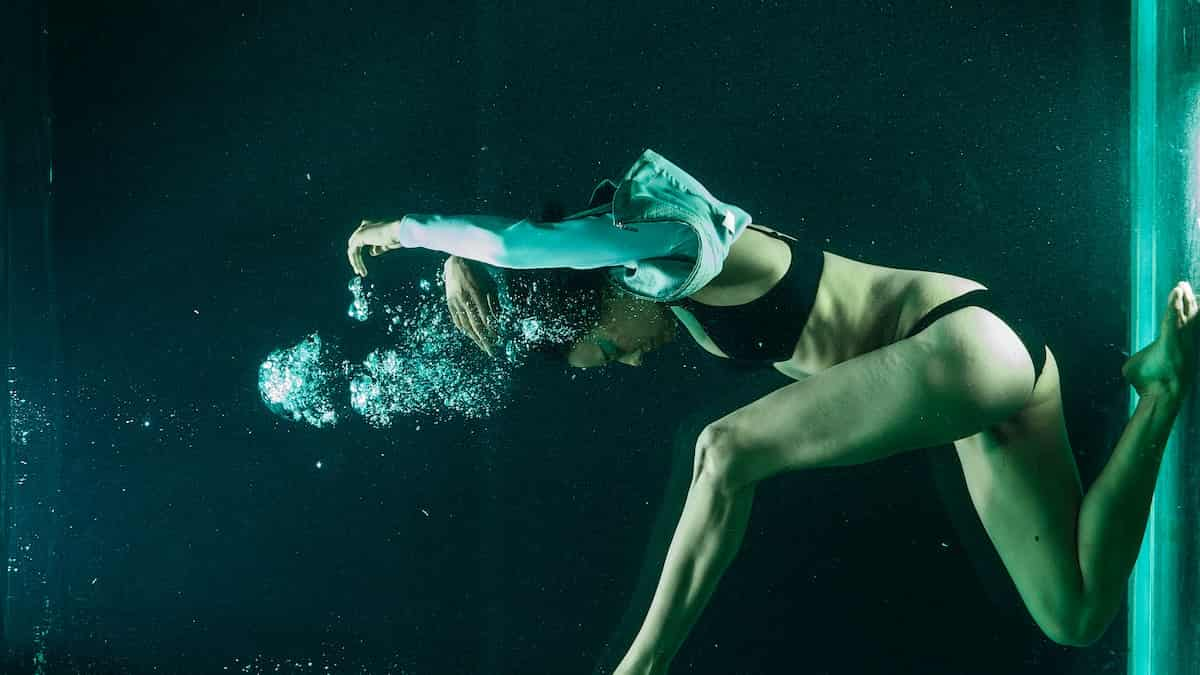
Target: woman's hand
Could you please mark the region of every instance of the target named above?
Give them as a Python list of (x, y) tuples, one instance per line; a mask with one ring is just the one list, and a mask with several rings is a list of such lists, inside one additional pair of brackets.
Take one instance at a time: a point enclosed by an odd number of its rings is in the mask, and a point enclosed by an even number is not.
[(363, 220), (360, 225), (351, 235), (348, 246), (348, 255), (351, 266), (355, 273), (363, 277), (367, 276), (367, 272), (362, 256), (362, 249), (367, 248), (371, 256), (377, 256), (387, 251), (402, 247), (397, 238), (397, 228), (400, 221), (377, 221)]
[(499, 303), (495, 291), (495, 284), (486, 273), (477, 273), (471, 268), (469, 260), (456, 256), (451, 256), (445, 261), (444, 274), (447, 302), (455, 326), (474, 341), (480, 348), (490, 355), (496, 355), (493, 346), (496, 336), (494, 326), (495, 316), (499, 309)]

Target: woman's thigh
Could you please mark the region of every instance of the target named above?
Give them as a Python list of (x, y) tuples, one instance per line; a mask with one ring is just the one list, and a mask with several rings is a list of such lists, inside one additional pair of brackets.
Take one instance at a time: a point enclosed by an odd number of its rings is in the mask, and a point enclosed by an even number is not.
[(880, 459), (905, 451), (949, 443), (972, 435), (1015, 414), (1028, 400), (1033, 387), (1033, 365), (1028, 353), (1014, 332), (992, 313), (977, 307), (966, 307), (942, 317), (919, 334), (846, 361), (773, 392), (711, 424), (709, 430), (728, 483), (737, 485), (755, 482), (788, 470), (860, 464)]
[(1076, 542), (1078, 517), (1084, 493), (1065, 424), (1057, 364), (1052, 352), (1047, 349), (1047, 362), (1030, 404), (1003, 424), (955, 443), (970, 495), (982, 523), (1031, 615), (1048, 636), (1074, 635), (1082, 607), (1083, 587)]

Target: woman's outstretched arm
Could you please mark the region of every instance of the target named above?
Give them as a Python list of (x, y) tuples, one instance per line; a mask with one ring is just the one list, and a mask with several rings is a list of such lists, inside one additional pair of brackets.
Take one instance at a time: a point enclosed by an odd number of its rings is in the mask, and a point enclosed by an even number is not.
[(632, 229), (616, 228), (611, 213), (558, 221), (542, 222), (485, 215), (406, 214), (401, 220), (391, 223), (392, 235), (401, 246), (427, 248), (505, 268), (522, 269), (564, 267), (587, 269), (625, 265), (644, 259), (685, 254), (695, 255), (696, 238), (690, 227), (682, 223), (651, 223)]

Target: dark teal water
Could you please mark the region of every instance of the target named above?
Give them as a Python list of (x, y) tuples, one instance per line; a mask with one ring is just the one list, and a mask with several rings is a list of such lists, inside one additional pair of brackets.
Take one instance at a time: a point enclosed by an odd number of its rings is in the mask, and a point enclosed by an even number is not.
[[(532, 214), (551, 201), (582, 209), (597, 179), (619, 175), (645, 146), (655, 148), (764, 223), (860, 261), (969, 276), (1020, 298), (1045, 328), (1062, 370), (1068, 420), (1085, 486), (1105, 460), (1125, 399), (1114, 379), (1127, 318), (1129, 6), (1095, 2), (919, 2), (901, 3), (400, 3), (376, 2), (50, 3), (44, 22), (27, 21), (43, 62), (53, 183), (42, 249), (36, 224), (9, 218), (10, 419), (29, 436), (10, 438), (9, 462), (24, 458), (57, 478), (42, 502), (18, 490), (19, 464), (8, 473), (10, 517), (5, 673), (607, 673), (628, 646), (645, 610), (687, 486), (695, 437), (705, 424), (788, 382), (782, 375), (739, 372), (681, 340), (641, 367), (578, 372), (550, 363), (509, 371), (486, 418), (430, 403), (370, 420), (344, 405), (336, 424), (318, 426), (273, 414), (259, 395), (259, 368), (270, 353), (320, 333), (351, 364), (401, 341), (376, 315), (362, 323), (351, 318), (345, 241), (362, 218), (398, 218), (406, 212)], [(1124, 615), (1091, 649), (1056, 646), (1034, 626), (972, 509), (949, 445), (857, 467), (783, 475), (760, 486), (743, 549), (677, 659), (671, 673), (1123, 673)], [(411, 249), (369, 261), (375, 290), (416, 317), (422, 280), (435, 280), (444, 255)], [(54, 331), (62, 378), (51, 383), (39, 349)], [(29, 165), (8, 157), (8, 187)], [(54, 263), (19, 256), (21, 242)], [(33, 88), (12, 103), (38, 106)], [(41, 301), (52, 277), (56, 304)]]

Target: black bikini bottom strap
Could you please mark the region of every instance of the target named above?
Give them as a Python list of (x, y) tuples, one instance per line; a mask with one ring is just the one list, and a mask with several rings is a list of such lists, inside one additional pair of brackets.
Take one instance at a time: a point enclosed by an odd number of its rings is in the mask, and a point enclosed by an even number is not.
[(926, 328), (936, 320), (950, 313), (968, 306), (977, 306), (988, 293), (988, 289), (977, 289), (941, 304), (929, 311), (908, 333), (905, 337), (912, 337)]

